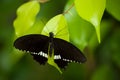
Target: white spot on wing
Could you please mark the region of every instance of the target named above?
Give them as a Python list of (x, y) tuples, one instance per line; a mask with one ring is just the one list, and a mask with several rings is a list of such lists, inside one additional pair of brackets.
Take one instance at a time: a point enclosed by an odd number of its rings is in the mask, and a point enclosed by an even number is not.
[[(41, 51), (39, 53), (27, 51), (25, 50), (19, 50), (21, 51), (29, 53), (36, 55), (38, 55), (43, 57), (48, 58), (48, 57), (47, 53), (45, 53)], [(69, 62), (80, 63), (80, 64), (82, 63), (77, 61), (66, 59), (60, 57), (62, 56), (58, 55), (54, 55), (54, 59), (58, 60), (56, 59), (63, 59), (61, 60)]]
[(43, 57), (48, 58), (48, 55), (45, 53), (41, 51), (38, 53), (33, 52), (30, 54), (38, 55)]
[(67, 59), (61, 59), (64, 61), (70, 62), (79, 63), (79, 62)]
[(19, 50), (21, 51), (29, 53), (36, 55), (42, 56), (43, 57), (48, 58), (48, 57), (47, 53), (45, 53), (41, 51), (39, 53), (27, 51), (25, 50)]
[(54, 55), (54, 59), (61, 59), (61, 56), (59, 55)]

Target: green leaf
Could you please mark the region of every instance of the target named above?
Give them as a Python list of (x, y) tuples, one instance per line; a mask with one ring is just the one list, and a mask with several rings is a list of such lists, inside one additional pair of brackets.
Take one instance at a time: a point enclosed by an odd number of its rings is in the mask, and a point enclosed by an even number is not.
[[(53, 32), (55, 36), (55, 37), (63, 39), (69, 41), (69, 36), (67, 24), (65, 18), (63, 14), (60, 14), (56, 16), (49, 20), (47, 24), (45, 26), (41, 33), (41, 34), (49, 36), (49, 32)], [(54, 61), (54, 50), (53, 53), (52, 57), (48, 57), (48, 63), (53, 66), (61, 73), (62, 73), (62, 72), (55, 62)]]
[(43, 23), (47, 21), (44, 20), (44, 22), (40, 19), (38, 18), (40, 17), (38, 17), (35, 22), (33, 26), (29, 28), (25, 34), (40, 34), (44, 27), (46, 25)]
[(106, 10), (114, 17), (118, 20), (120, 21), (120, 0), (107, 0), (107, 4), (106, 2), (107, 6), (106, 4)]
[[(88, 46), (88, 43), (91, 38), (92, 34), (93, 34), (94, 30), (93, 26), (88, 22), (79, 17), (79, 16), (76, 11), (74, 7), (72, 9), (71, 8), (69, 12), (73, 15), (67, 14), (64, 16), (66, 17), (69, 28), (70, 41), (75, 45), (81, 50), (83, 51), (86, 46)], [(70, 0), (66, 5), (65, 7), (65, 11), (68, 10), (68, 9), (73, 3), (74, 2)]]
[(54, 61), (54, 51), (53, 49), (52, 53), (53, 51), (52, 56), (49, 56), (48, 54), (48, 59), (47, 63), (48, 63), (53, 66), (62, 74), (62, 72), (60, 68), (58, 66)]
[(36, 16), (38, 13), (40, 9), (40, 6), (38, 2), (36, 1), (31, 1), (26, 3), (25, 3), (18, 8), (17, 11), (17, 17), (14, 22), (14, 26), (16, 35), (18, 37), (22, 35), (25, 35), (28, 29), (29, 30), (34, 24)]
[(65, 18), (63, 14), (60, 14), (56, 16), (49, 20), (48, 22), (43, 29), (41, 33), (41, 34), (49, 36), (49, 32), (53, 32), (55, 36), (55, 37), (63, 39), (67, 41), (69, 41), (69, 36), (67, 24)]
[(78, 13), (80, 17), (81, 17), (94, 25), (97, 35), (99, 43), (100, 41), (100, 24), (103, 13), (105, 9), (106, 1), (107, 0), (75, 0), (75, 6)]
[[(105, 19), (101, 21), (101, 37), (102, 41), (107, 40), (105, 39), (108, 34), (110, 33), (111, 29), (114, 24), (113, 20), (110, 20), (106, 19), (108, 20)], [(97, 37), (94, 33), (96, 32), (94, 32), (92, 36), (89, 37), (91, 37), (88, 45), (91, 50), (94, 51), (98, 46), (99, 45), (97, 41)], [(103, 49), (103, 51), (104, 51), (104, 50)]]

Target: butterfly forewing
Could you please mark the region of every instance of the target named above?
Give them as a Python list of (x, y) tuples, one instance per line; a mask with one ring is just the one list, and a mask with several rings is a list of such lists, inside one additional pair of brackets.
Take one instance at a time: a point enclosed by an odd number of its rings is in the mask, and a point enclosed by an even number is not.
[(48, 52), (49, 38), (46, 36), (38, 34), (33, 34), (29, 35), (23, 36), (19, 38), (16, 40), (15, 40), (14, 44), (15, 48), (19, 49), (20, 50), (27, 51), (25, 52), (29, 51), (35, 60), (39, 62), (41, 64), (45, 64), (45, 63), (47, 60), (47, 58), (38, 54), (40, 52), (47, 55)]
[[(64, 40), (56, 38), (54, 38), (54, 54), (56, 55), (60, 54), (61, 58), (62, 61), (66, 61), (64, 62), (63, 63), (64, 63), (67, 62), (75, 62), (82, 63), (86, 61), (86, 58), (85, 57), (79, 49), (70, 43)], [(59, 67), (63, 67), (63, 66), (61, 61), (60, 63), (59, 60), (60, 59), (56, 59), (55, 62), (58, 63)], [(66, 65), (64, 64), (65, 67), (67, 64), (68, 63), (66, 63)]]
[[(20, 50), (27, 51), (25, 52), (29, 51), (35, 60), (41, 64), (45, 64), (47, 62), (48, 58), (48, 51), (49, 43), (53, 43), (51, 44), (54, 46), (50, 46), (53, 48), (50, 50), (54, 49), (54, 60), (57, 65), (61, 68), (65, 68), (69, 62), (75, 62), (82, 63), (86, 61), (86, 58), (85, 57), (79, 49), (70, 43), (64, 40), (58, 38), (48, 37), (43, 35), (37, 34), (33, 34), (29, 35), (23, 36), (19, 38), (16, 40), (15, 40), (14, 44), (15, 48), (19, 49)], [(54, 40), (52, 41), (50, 42), (50, 40)]]

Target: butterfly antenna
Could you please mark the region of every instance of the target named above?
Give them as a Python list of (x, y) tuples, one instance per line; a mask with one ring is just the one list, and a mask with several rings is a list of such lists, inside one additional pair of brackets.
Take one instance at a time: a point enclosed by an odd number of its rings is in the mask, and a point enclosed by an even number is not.
[[(55, 24), (54, 22), (55, 26), (56, 27), (58, 23)], [(53, 32), (57, 29), (55, 28), (54, 28)], [(56, 32), (55, 36), (57, 34)]]
[(67, 34), (69, 32), (67, 32), (63, 33), (56, 36), (63, 36)]
[(65, 25), (65, 27), (59, 30), (55, 35), (56, 36), (57, 34), (57, 37), (59, 33), (67, 27)]

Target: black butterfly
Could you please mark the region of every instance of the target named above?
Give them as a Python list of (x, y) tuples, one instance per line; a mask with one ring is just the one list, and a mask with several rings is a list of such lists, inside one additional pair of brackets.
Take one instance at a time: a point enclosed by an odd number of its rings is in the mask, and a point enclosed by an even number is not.
[(51, 32), (50, 31), (49, 36), (50, 37), (39, 34), (34, 34), (26, 35), (21, 37), (16, 40), (15, 39), (14, 45), (16, 49), (17, 47), (17, 49), (30, 52), (34, 59), (41, 64), (45, 64), (47, 62), (48, 58), (49, 55), (51, 57), (52, 55), (52, 51), (54, 51), (54, 62), (61, 68), (65, 68), (66, 65), (70, 62), (75, 62), (82, 63), (86, 61), (86, 58), (79, 49), (72, 44), (64, 40), (58, 38), (54, 38), (54, 34)]

